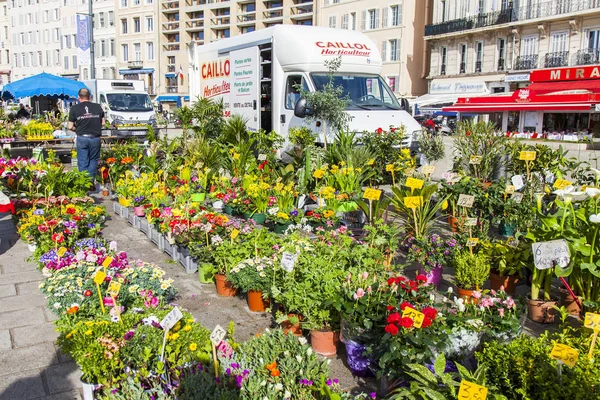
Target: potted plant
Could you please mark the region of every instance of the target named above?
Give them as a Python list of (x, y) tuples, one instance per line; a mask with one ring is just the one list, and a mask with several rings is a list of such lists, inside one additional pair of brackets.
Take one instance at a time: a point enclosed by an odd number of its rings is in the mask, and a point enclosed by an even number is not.
[(454, 254), (462, 247), (456, 239), (452, 238), (446, 240), (436, 233), (430, 235), (417, 238), (412, 236), (407, 238), (406, 245), (408, 247), (407, 262), (417, 262), (419, 265), (419, 272), (427, 277), (427, 283), (431, 284), (438, 290), (440, 285), (444, 266), (453, 266)]
[(515, 242), (517, 243), (507, 242), (496, 241), (484, 244), (483, 250), (490, 258), (491, 269), (490, 274), (490, 287), (494, 290), (500, 290), (502, 287), (507, 294), (514, 294), (517, 283), (522, 276), (522, 272), (524, 268), (528, 267), (531, 257), (530, 246), (524, 242)]
[(247, 293), (247, 301), (250, 310), (254, 312), (265, 312), (268, 302), (270, 288), (273, 283), (274, 275), (274, 266), (272, 258), (251, 258), (242, 261), (229, 271), (227, 275), (227, 280), (235, 288)]
[(191, 201), (197, 203), (204, 203), (206, 196), (206, 190), (208, 183), (210, 169), (206, 168), (202, 171), (199, 167), (197, 170), (197, 174), (192, 177), (190, 184), (190, 189), (191, 193), (190, 198)]
[(289, 212), (284, 212), (280, 211), (279, 207), (272, 207), (267, 210), (267, 215), (266, 219), (269, 222), (274, 233), (281, 234), (287, 230), (289, 226), (293, 224), (296, 219), (300, 218), (303, 214), (302, 212), (296, 209), (293, 209)]
[(490, 264), (488, 256), (484, 252), (473, 253), (467, 250), (460, 250), (455, 257), (455, 280), (459, 297), (464, 298), (468, 301), (477, 302), (477, 296), (481, 294), (482, 287), (490, 274)]
[(134, 214), (139, 217), (144, 217), (145, 215), (145, 207), (144, 207), (147, 203), (146, 197), (144, 196), (139, 196), (134, 198), (133, 203)]

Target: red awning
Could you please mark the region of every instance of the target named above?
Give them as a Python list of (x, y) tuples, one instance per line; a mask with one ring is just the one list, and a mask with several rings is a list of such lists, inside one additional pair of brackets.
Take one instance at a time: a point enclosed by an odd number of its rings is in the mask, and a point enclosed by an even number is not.
[(567, 81), (557, 82), (537, 82), (531, 84), (526, 88), (538, 94), (544, 94), (548, 93), (572, 90), (587, 90), (594, 93), (600, 93), (600, 79), (596, 80)]
[(443, 106), (442, 111), (478, 113), (512, 111), (584, 111), (589, 111), (591, 107), (591, 104), (565, 104), (524, 103), (497, 103), (495, 104), (456, 104), (452, 106), (444, 107)]

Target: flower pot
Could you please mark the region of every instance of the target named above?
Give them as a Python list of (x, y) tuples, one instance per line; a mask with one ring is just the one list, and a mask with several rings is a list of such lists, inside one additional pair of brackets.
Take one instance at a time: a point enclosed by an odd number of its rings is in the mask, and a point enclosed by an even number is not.
[(133, 208), (134, 212), (135, 215), (139, 217), (144, 217), (145, 215), (145, 211), (143, 206), (137, 206)]
[(515, 225), (511, 223), (507, 223), (503, 221), (499, 223), (499, 234), (506, 237), (510, 237), (514, 236), (515, 232)]
[(190, 198), (191, 201), (194, 202), (198, 203), (202, 203), (204, 202), (206, 197), (206, 193), (193, 193)]
[(224, 205), (223, 210), (224, 213), (228, 215), (233, 215), (233, 209), (232, 207), (228, 205)]
[[(560, 293), (561, 297), (561, 305), (565, 307), (571, 315), (580, 315), (581, 311), (574, 299), (569, 292), (569, 291), (563, 288), (559, 288)], [(581, 298), (579, 298), (580, 304), (582, 303)]]
[(528, 315), (529, 319), (535, 322), (542, 323), (553, 323), (555, 318), (555, 311), (552, 307), (557, 304), (557, 300), (531, 300), (528, 295), (526, 299), (528, 306)]
[(359, 377), (368, 377), (373, 375), (369, 367), (371, 366), (372, 360), (368, 357), (364, 355), (365, 349), (366, 351), (366, 346), (353, 341), (348, 339), (344, 343), (346, 348), (347, 358), (347, 362), (352, 374)]
[(311, 330), (311, 345), (314, 351), (318, 354), (325, 356), (335, 356), (337, 352), (338, 332), (335, 332), (327, 330), (325, 331)]
[[(296, 324), (292, 324), (289, 320), (289, 319), (280, 323), (281, 326), (283, 330), (283, 333), (286, 334), (290, 333), (294, 335), (294, 336), (301, 337), (302, 335), (302, 330), (300, 322)], [(301, 321), (302, 317), (292, 314), (288, 314), (288, 318), (290, 317), (297, 316), (299, 320), (300, 321)]]
[(253, 219), (256, 223), (257, 224), (261, 225), (265, 223), (266, 217), (266, 213), (256, 213), (252, 214), (248, 213), (244, 213), (243, 216), (247, 219)]
[(208, 263), (205, 263), (198, 266), (198, 268), (199, 282), (205, 284), (210, 283), (214, 283), (215, 281), (214, 267), (213, 265)]
[(100, 387), (100, 385), (91, 383), (83, 382), (85, 381), (81, 380), (83, 396), (83, 400), (94, 400), (94, 390)]
[(101, 192), (104, 197), (108, 197), (110, 195), (110, 191), (107, 189), (102, 189), (102, 192)]
[(425, 275), (427, 279), (426, 283), (433, 286), (436, 290), (438, 290), (440, 286), (442, 277), (443, 267), (438, 267), (434, 268), (430, 271), (426, 271), (422, 268), (420, 268), (419, 273)]
[(458, 233), (458, 219), (455, 217), (451, 215), (448, 215), (448, 224), (450, 225), (452, 232), (456, 233), (457, 231)]
[(118, 200), (119, 204), (123, 207), (130, 207), (131, 201), (128, 199), (121, 197), (119, 197)]
[(464, 298), (466, 303), (478, 304), (478, 299), (473, 297), (473, 293), (477, 291), (476, 290), (472, 290), (464, 289), (457, 287), (457, 294), (459, 298)]
[(247, 301), (250, 311), (257, 312), (265, 312), (267, 305), (267, 301), (264, 300), (262, 291), (249, 291), (247, 294)]
[(30, 252), (34, 253), (35, 252), (37, 248), (37, 244), (28, 244), (28, 248)]
[(288, 228), (291, 224), (292, 223), (288, 223), (282, 224), (280, 223), (276, 223), (273, 228), (273, 232), (277, 234), (283, 234)]
[(498, 291), (502, 287), (504, 287), (504, 291), (509, 294), (514, 294), (516, 289), (516, 285), (519, 280), (519, 275), (514, 275), (502, 276), (494, 272), (490, 272), (490, 285), (492, 290)]
[(232, 287), (230, 282), (226, 280), (226, 275), (216, 274), (215, 279), (216, 284), (217, 294), (224, 297), (233, 297), (237, 294), (237, 289)]

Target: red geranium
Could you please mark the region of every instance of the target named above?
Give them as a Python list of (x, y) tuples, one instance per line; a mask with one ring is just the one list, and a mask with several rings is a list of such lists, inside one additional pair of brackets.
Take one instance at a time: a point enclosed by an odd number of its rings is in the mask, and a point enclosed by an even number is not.
[(388, 305), (387, 308), (388, 311), (391, 311), (395, 309), (395, 307), (390, 305)]
[(435, 320), (437, 316), (437, 311), (435, 308), (431, 307), (425, 307), (422, 311), (422, 312), (425, 316), (426, 317), (432, 320)]
[(393, 324), (390, 324), (385, 327), (385, 332), (389, 333), (390, 335), (394, 336), (398, 334), (399, 330), (397, 326)]
[(92, 294), (91, 290), (85, 290), (83, 294), (84, 294), (84, 296), (88, 297), (92, 296)]
[(395, 132), (396, 128), (395, 127), (391, 127), (390, 130), (390, 132), (393, 132), (391, 133)]
[(311, 210), (312, 211), (307, 211), (306, 214), (306, 216), (313, 216), (314, 212)]
[(263, 170), (266, 165), (267, 165), (268, 161), (269, 160), (266, 160), (262, 162), (258, 167), (259, 170)]
[(428, 318), (430, 317), (425, 316), (423, 321), (422, 324), (421, 328), (426, 328), (432, 325), (432, 319)]
[(406, 280), (406, 278), (402, 276), (399, 276), (395, 278), (395, 280), (396, 284), (400, 285), (400, 283)]
[(425, 276), (426, 275), (420, 274), (415, 277), (417, 278), (415, 278), (417, 282), (425, 282), (427, 281), (427, 277)]
[(399, 325), (405, 328), (410, 328), (412, 327), (414, 323), (412, 319), (408, 317), (402, 317), (399, 322)]
[(52, 240), (57, 243), (62, 243), (64, 240), (64, 235), (61, 233), (56, 233), (52, 235)]
[(72, 207), (67, 207), (66, 212), (67, 214), (72, 215), (76, 213), (76, 209)]
[(395, 312), (395, 313), (390, 314), (387, 319), (388, 324), (397, 323), (400, 321), (402, 317), (399, 313)]
[(395, 278), (391, 277), (390, 277), (387, 282), (388, 282), (388, 285), (391, 286), (395, 283)]
[(382, 134), (383, 130), (381, 127), (377, 129), (377, 134)]
[(43, 233), (47, 232), (49, 228), (45, 225), (39, 225), (38, 227), (38, 231), (41, 233)]
[(412, 308), (414, 309), (413, 305), (405, 301), (400, 305), (400, 309), (403, 311), (404, 311), (406, 307)]

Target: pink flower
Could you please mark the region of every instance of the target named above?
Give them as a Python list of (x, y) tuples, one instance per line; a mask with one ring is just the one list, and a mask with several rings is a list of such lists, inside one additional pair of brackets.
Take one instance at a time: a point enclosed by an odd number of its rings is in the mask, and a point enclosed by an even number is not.
[(372, 288), (370, 285), (367, 289), (367, 293), (370, 294), (372, 293)]
[(482, 295), (481, 292), (477, 291), (474, 291), (472, 295), (473, 298), (477, 299), (481, 298)]
[(362, 277), (363, 280), (366, 280), (367, 279), (369, 275), (368, 272), (363, 272)]
[(480, 303), (481, 306), (485, 308), (487, 308), (493, 305), (493, 301), (489, 298), (483, 298)]
[(504, 304), (509, 308), (515, 308), (516, 306), (516, 305), (513, 298), (512, 297), (508, 297), (503, 303)]
[(353, 296), (354, 299), (357, 300), (363, 297), (365, 293), (364, 289), (360, 288), (359, 288)]
[(504, 308), (499, 308), (498, 311), (500, 316), (503, 317), (504, 317)]
[(495, 296), (497, 293), (496, 291), (492, 289), (491, 292), (490, 290), (491, 295)]
[(238, 182), (238, 178), (236, 177), (235, 177), (231, 179), (232, 184), (236, 184)]

